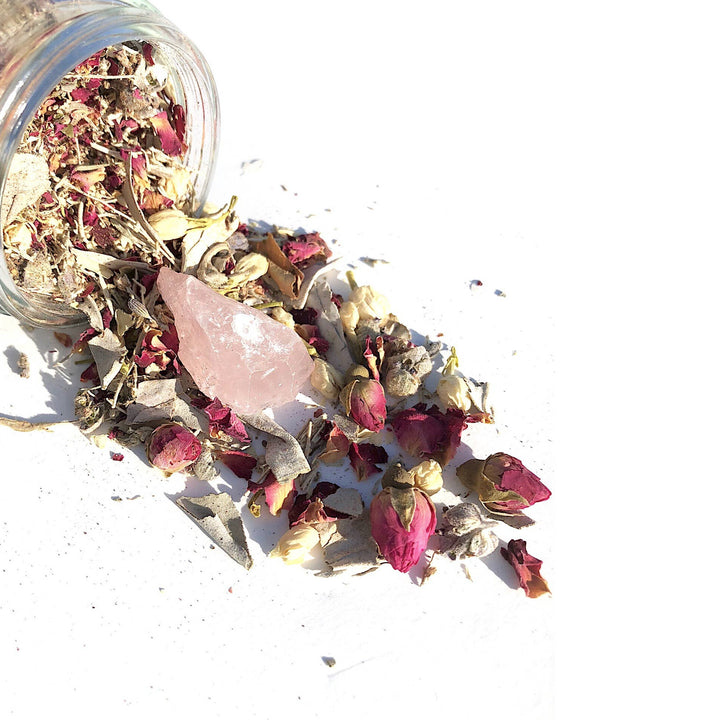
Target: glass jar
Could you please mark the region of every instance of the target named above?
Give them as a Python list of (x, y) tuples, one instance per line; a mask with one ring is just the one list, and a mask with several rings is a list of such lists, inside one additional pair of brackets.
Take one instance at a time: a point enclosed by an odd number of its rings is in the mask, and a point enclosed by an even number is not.
[[(219, 106), (215, 84), (207, 63), (192, 42), (146, 0), (3, 0), (0, 4), (0, 198), (3, 192), (10, 164), (27, 126), (44, 100), (65, 75), (91, 55), (108, 47), (129, 41), (144, 41), (150, 43), (172, 73), (178, 102), (185, 107), (187, 151), (184, 162), (192, 174), (196, 207), (201, 207), (205, 200), (215, 163), (215, 152), (219, 136)], [(38, 326), (73, 325), (85, 322), (85, 316), (70, 308), (50, 301), (42, 301), (23, 292), (14, 282), (8, 270), (4, 250), (0, 251), (0, 312), (16, 316), (24, 323)], [(0, 232), (4, 226), (4, 219), (0, 216)]]

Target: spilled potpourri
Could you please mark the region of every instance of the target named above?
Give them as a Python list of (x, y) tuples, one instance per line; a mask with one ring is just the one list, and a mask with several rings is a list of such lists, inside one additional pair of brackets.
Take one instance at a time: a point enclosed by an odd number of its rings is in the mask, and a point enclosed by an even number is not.
[[(440, 342), (414, 343), (416, 335), (393, 314), (390, 301), (369, 285), (359, 285), (351, 269), (343, 278), (336, 272), (332, 250), (320, 235), (240, 222), (234, 197), (223, 207), (193, 217), (192, 177), (182, 163), (186, 149), (184, 110), (175, 100), (169, 76), (148, 45), (128, 43), (97, 53), (71, 72), (42, 105), (24, 136), (3, 201), (5, 258), (16, 284), (26, 292), (83, 312), (89, 325), (74, 342), (65, 333), (55, 335), (69, 350), (64, 360), (88, 358), (75, 401), (76, 420), (86, 435), (110, 438), (125, 447), (144, 445), (149, 463), (167, 475), (181, 471), (208, 483), (218, 476), (218, 462), (247, 484), (247, 505), (259, 523), (264, 513), (287, 518), (288, 528), (270, 554), (294, 565), (321, 555), (327, 576), (346, 571), (360, 575), (385, 563), (405, 574), (432, 553), (422, 578), (430, 577), (435, 555), (456, 559), (487, 556), (499, 548), (529, 598), (550, 593), (538, 560), (527, 551), (524, 539), (512, 539), (504, 547), (495, 531), (501, 523), (518, 530), (534, 523), (524, 511), (551, 496), (548, 487), (518, 459), (500, 451), (466, 461), (452, 471), (469, 493), (452, 507), (436, 507), (432, 498), (441, 490), (468, 424), (495, 422), (487, 404), (487, 383), (477, 383), (460, 371), (455, 347), (443, 362)], [(238, 509), (227, 494), (210, 492), (202, 498), (181, 497), (176, 503), (236, 560), (249, 569), (252, 563)], [(294, 399), (301, 387), (318, 400), (307, 402), (308, 422), (295, 437), (261, 411)], [(370, 481), (377, 487), (367, 508), (356, 485)], [(348, 486), (336, 482), (349, 462), (355, 481)], [(403, 463), (387, 452), (395, 445), (413, 461)], [(34, 192), (23, 190), (22, 181), (31, 173), (35, 179)]]

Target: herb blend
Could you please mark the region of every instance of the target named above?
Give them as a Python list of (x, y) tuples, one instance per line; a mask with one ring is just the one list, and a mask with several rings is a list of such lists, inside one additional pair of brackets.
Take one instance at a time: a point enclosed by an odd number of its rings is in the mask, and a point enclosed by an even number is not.
[[(39, 108), (16, 154), (3, 199), (3, 241), (7, 264), (17, 285), (25, 291), (83, 312), (89, 322), (63, 362), (88, 354), (74, 406), (81, 431), (125, 446), (144, 445), (148, 462), (165, 475), (182, 471), (210, 483), (218, 476), (218, 462), (247, 485), (247, 505), (258, 522), (264, 513), (287, 516), (288, 529), (270, 555), (290, 564), (303, 563), (313, 553), (323, 556), (327, 576), (347, 570), (360, 575), (385, 563), (405, 574), (432, 555), (422, 568), (423, 580), (435, 574), (434, 557), (484, 557), (500, 548), (529, 598), (550, 592), (540, 573), (541, 561), (528, 553), (524, 540), (512, 539), (503, 548), (495, 531), (504, 524), (517, 530), (533, 523), (524, 511), (551, 496), (548, 487), (518, 459), (502, 452), (471, 459), (449, 471), (469, 423), (494, 423), (493, 410), (487, 406), (487, 386), (463, 374), (455, 347), (443, 364), (440, 342), (414, 343), (418, 336), (392, 313), (390, 300), (369, 285), (358, 285), (352, 270), (338, 277), (331, 249), (319, 233), (296, 233), (277, 227), (240, 224), (235, 200), (198, 218), (189, 216), (194, 202), (191, 175), (186, 166), (185, 112), (169, 74), (147, 43), (130, 43), (102, 50), (74, 68)], [(180, 497), (176, 503), (236, 561), (250, 569), (252, 561), (239, 511), (227, 493), (210, 492), (201, 498)], [(294, 437), (262, 411), (292, 401), (300, 391), (309, 395), (307, 423)], [(435, 507), (450, 472), (472, 496), (472, 500)], [(355, 482), (342, 487), (333, 469), (340, 464), (351, 467)], [(376, 484), (367, 508), (359, 490), (371, 477)], [(29, 424), (5, 421), (5, 425), (25, 431)]]

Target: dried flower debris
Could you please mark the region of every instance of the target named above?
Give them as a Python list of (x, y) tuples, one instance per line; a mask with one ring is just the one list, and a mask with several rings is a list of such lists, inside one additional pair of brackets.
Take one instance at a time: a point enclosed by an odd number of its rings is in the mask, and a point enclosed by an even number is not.
[[(242, 223), (233, 198), (223, 206), (193, 217), (192, 177), (183, 164), (186, 149), (184, 108), (177, 104), (169, 75), (155, 59), (152, 47), (129, 43), (97, 53), (75, 69), (41, 106), (16, 156), (5, 196), (3, 240), (6, 262), (19, 288), (85, 314), (88, 326), (74, 342), (65, 332), (54, 335), (72, 359), (84, 355), (89, 362), (75, 399), (76, 424), (90, 437), (109, 439), (124, 447), (144, 446), (148, 462), (164, 476), (180, 472), (212, 484), (222, 466), (245, 486), (247, 506), (256, 523), (266, 514), (287, 519), (287, 527), (269, 556), (289, 565), (323, 560), (322, 577), (344, 572), (360, 575), (386, 565), (406, 574), (430, 551), (451, 560), (485, 557), (500, 547), (529, 598), (550, 592), (540, 573), (541, 561), (528, 554), (523, 540), (511, 540), (502, 548), (498, 529), (533, 524), (524, 510), (550, 497), (550, 490), (518, 459), (502, 451), (453, 466), (465, 431), (473, 422), (492, 426), (495, 416), (487, 404), (487, 383), (477, 383), (461, 372), (455, 346), (442, 365), (439, 342), (415, 343), (415, 334), (393, 314), (391, 300), (369, 285), (359, 285), (352, 270), (327, 282), (336, 258), (321, 235)], [(186, 278), (185, 287), (199, 287), (210, 304), (222, 303), (234, 319), (243, 318), (243, 333), (257, 335), (262, 353), (274, 359), (268, 338), (276, 330), (291, 334), (307, 366), (305, 390), (316, 399), (303, 430), (294, 437), (262, 411), (248, 411), (240, 399), (253, 383), (240, 383), (239, 394), (226, 395), (228, 362), (193, 363), (193, 354), (223, 343), (230, 329), (204, 327), (201, 345), (188, 329), (200, 316), (190, 303), (170, 302), (167, 277)], [(231, 557), (248, 569), (253, 565), (237, 505), (227, 493), (209, 492), (204, 497), (181, 497), (175, 502)], [(474, 496), (436, 507), (433, 496), (452, 497), (447, 483), (456, 477)], [(19, 430), (50, 427), (3, 419), (3, 425)], [(438, 573), (438, 565), (425, 565), (421, 582)], [(352, 480), (338, 482), (342, 465), (350, 467)], [(252, 354), (232, 360), (253, 370)]]

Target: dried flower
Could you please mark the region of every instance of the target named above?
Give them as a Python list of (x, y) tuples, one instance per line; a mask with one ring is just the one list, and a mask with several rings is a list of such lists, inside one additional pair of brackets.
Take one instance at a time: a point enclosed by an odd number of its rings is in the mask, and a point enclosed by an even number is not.
[(550, 592), (549, 586), (540, 573), (542, 561), (527, 553), (525, 540), (509, 540), (507, 548), (501, 548), (501, 554), (506, 561), (511, 564), (517, 575), (521, 586), (528, 597), (535, 598)]
[(255, 482), (248, 479), (248, 490), (256, 493), (260, 492), (264, 494), (266, 504), (271, 514), (277, 516), (284, 509), (291, 507), (296, 494), (296, 484), (294, 479), (282, 482), (278, 481), (274, 473), (270, 471), (265, 478), (260, 482)]
[(199, 456), (202, 450), (201, 444), (195, 435), (185, 427), (177, 423), (167, 423), (156, 428), (148, 438), (146, 450), (149, 462), (154, 466), (168, 473), (172, 473), (184, 469), (193, 463)]
[(446, 553), (452, 560), (468, 556), (481, 557), (487, 556), (499, 546), (499, 539), (491, 529), (497, 525), (497, 521), (490, 519), (483, 515), (477, 505), (470, 503), (462, 503), (445, 511), (439, 523), (437, 533), (440, 538), (440, 552)]
[(443, 483), (442, 468), (436, 460), (430, 459), (422, 462), (410, 469), (409, 472), (414, 482), (414, 486), (423, 491), (429, 496), (433, 495), (443, 488)]
[(237, 450), (227, 450), (218, 453), (218, 457), (223, 464), (227, 467), (238, 477), (246, 480), (250, 480), (253, 471), (257, 464), (257, 458), (245, 452)]
[(282, 307), (273, 307), (270, 311), (270, 316), (274, 319), (291, 329), (294, 329), (295, 323), (293, 316)]
[(439, 398), (446, 408), (454, 408), (459, 409), (464, 412), (468, 412), (472, 406), (472, 401), (470, 397), (469, 390), (466, 380), (462, 377), (458, 375), (449, 375), (441, 378), (438, 383), (436, 391)]
[(208, 417), (209, 423), (209, 434), (215, 438), (219, 437), (223, 434), (227, 435), (243, 443), (250, 443), (250, 438), (244, 425), (231, 408), (222, 404), (220, 400), (216, 398), (211, 401), (204, 397), (200, 399), (193, 401), (193, 405), (202, 409)]
[(354, 331), (361, 320), (384, 319), (390, 312), (390, 304), (387, 298), (370, 286), (358, 286), (354, 279), (353, 271), (348, 271), (347, 275), (351, 290), (349, 297), (341, 306), (339, 312), (343, 327), (348, 331)]
[(425, 347), (416, 346), (400, 351), (392, 352), (394, 344), (389, 344), (385, 360), (385, 373), (384, 384), (389, 396), (400, 398), (409, 397), (418, 390), (422, 381), (432, 371), (432, 361)]
[(164, 241), (168, 241), (181, 238), (186, 234), (190, 227), (190, 219), (182, 212), (174, 208), (157, 211), (148, 218), (148, 222), (160, 239)]
[(505, 453), (495, 453), (484, 460), (474, 459), (468, 460), (457, 468), (457, 476), (466, 487), (478, 493), (479, 498), (492, 512), (509, 513), (518, 512), (538, 502), (549, 499), (551, 492), (536, 475), (527, 469), (521, 461)]
[(329, 465), (339, 465), (349, 453), (350, 441), (346, 435), (334, 423), (329, 434), (324, 452), (317, 458), (321, 461)]
[(270, 557), (279, 557), (288, 565), (300, 564), (304, 561), (311, 550), (319, 544), (320, 540), (320, 536), (318, 532), (312, 525), (305, 523), (298, 523), (292, 527), (281, 536), (276, 547), (270, 553)]
[(332, 254), (326, 243), (317, 232), (297, 236), (283, 244), (282, 249), (292, 264), (300, 268), (304, 268), (313, 263), (326, 260), (330, 258)]
[(388, 459), (387, 453), (383, 447), (368, 443), (356, 443), (354, 442), (350, 444), (349, 453), (350, 463), (357, 476), (358, 481), (362, 481), (374, 474), (381, 472), (381, 468), (376, 465), (376, 463), (386, 463)]
[(384, 391), (380, 382), (371, 379), (362, 378), (353, 380), (344, 387), (340, 394), (340, 400), (343, 405), (348, 416), (361, 426), (375, 432), (381, 430), (384, 426), (387, 412)]
[(262, 254), (253, 252), (245, 255), (235, 262), (235, 265), (228, 278), (228, 282), (235, 287), (242, 287), (248, 283), (261, 277), (267, 273), (269, 268), (269, 263), (267, 258)]
[(453, 458), (459, 446), (462, 432), (471, 418), (466, 417), (462, 411), (452, 408), (443, 413), (434, 405), (428, 409), (425, 404), (420, 403), (399, 413), (392, 421), (392, 428), (402, 449), (412, 455), (437, 460), (442, 467)]
[(386, 297), (370, 286), (361, 286), (353, 288), (347, 300), (355, 305), (360, 319), (371, 319), (375, 318), (382, 319), (386, 317), (390, 312), (390, 303)]
[(316, 357), (314, 360), (314, 367), (310, 378), (312, 386), (322, 394), (327, 399), (333, 402), (337, 401), (340, 392), (343, 386), (343, 379), (339, 372), (328, 362), (320, 358)]
[(370, 507), (371, 532), (382, 554), (393, 568), (401, 572), (407, 572), (415, 565), (426, 548), (430, 535), (435, 531), (436, 517), (434, 505), (425, 493), (417, 489), (402, 489), (390, 487), (381, 491), (373, 500)]
[(383, 488), (387, 488), (412, 489), (414, 482), (413, 476), (404, 468), (399, 461), (389, 466), (384, 474), (381, 483)]
[(465, 379), (456, 373), (459, 362), (455, 347), (452, 347), (450, 356), (442, 372), (442, 376), (439, 381), (436, 392), (439, 398), (446, 408), (453, 408), (458, 409), (466, 413), (470, 410), (473, 404), (470, 394), (470, 389)]

